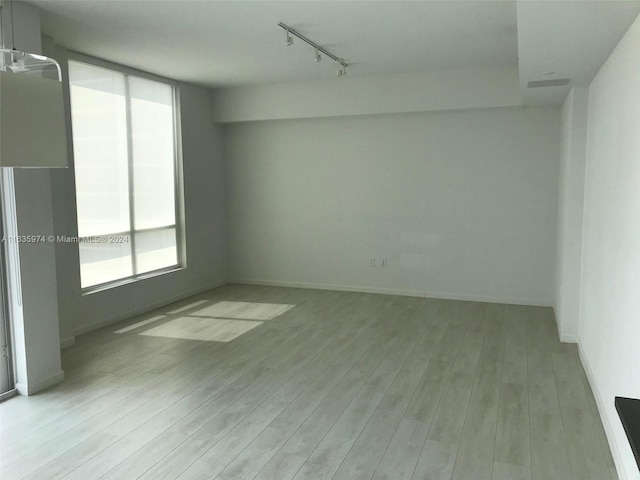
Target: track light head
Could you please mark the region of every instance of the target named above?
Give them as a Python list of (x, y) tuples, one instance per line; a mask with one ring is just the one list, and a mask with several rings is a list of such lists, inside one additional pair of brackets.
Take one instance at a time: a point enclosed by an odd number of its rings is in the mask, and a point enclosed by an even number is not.
[(347, 66), (343, 59), (339, 59), (337, 63), (338, 63), (338, 68), (336, 73), (337, 77), (341, 77), (346, 76), (347, 73), (346, 68)]
[(286, 34), (286, 46), (290, 46), (293, 45), (293, 38), (290, 34), (289, 30), (285, 30)]
[(320, 52), (318, 48), (316, 48), (315, 51), (315, 62), (317, 63), (321, 61), (322, 59)]

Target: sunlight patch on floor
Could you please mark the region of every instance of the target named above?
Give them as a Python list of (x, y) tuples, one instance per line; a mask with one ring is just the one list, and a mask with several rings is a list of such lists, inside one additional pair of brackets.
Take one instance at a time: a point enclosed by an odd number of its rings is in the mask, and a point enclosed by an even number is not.
[[(114, 332), (119, 334), (128, 332), (150, 324), (159, 320), (169, 320), (160, 325), (143, 330), (138, 334), (149, 336), (198, 340), (228, 342), (259, 325), (264, 321), (272, 320), (292, 309), (295, 305), (284, 304), (230, 301), (220, 301), (211, 305), (209, 300), (199, 300), (183, 306), (166, 311), (163, 315), (155, 316), (129, 325)], [(172, 316), (177, 314), (183, 314), (178, 319)]]
[(169, 314), (175, 314), (180, 313), (191, 308), (193, 308), (197, 306), (208, 302), (208, 300), (201, 300), (194, 302), (187, 305), (167, 312)]
[(266, 303), (244, 302), (221, 301), (215, 304), (193, 312), (189, 315), (222, 318), (227, 318), (247, 320), (258, 320), (260, 321), (271, 320), (281, 315), (294, 307), (294, 305)]
[(262, 322), (239, 320), (230, 320), (215, 318), (198, 317), (184, 316), (168, 322), (140, 333), (140, 335), (195, 340), (207, 341), (228, 342), (254, 328), (262, 324)]
[(155, 316), (150, 318), (133, 324), (124, 328), (115, 331), (114, 333), (121, 334), (121, 333), (125, 333), (132, 330), (165, 318), (167, 318), (163, 315), (158, 315), (160, 316)]

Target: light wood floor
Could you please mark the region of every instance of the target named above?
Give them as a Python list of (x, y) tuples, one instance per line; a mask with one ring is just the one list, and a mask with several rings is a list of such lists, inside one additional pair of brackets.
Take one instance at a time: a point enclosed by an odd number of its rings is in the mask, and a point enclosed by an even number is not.
[[(352, 293), (264, 287), (226, 286), (149, 314), (79, 337), (75, 346), (62, 351), (66, 382), (35, 396), (11, 398), (0, 405), (2, 479), (225, 479), (286, 479), (577, 480), (613, 480), (617, 478), (592, 395), (574, 346), (558, 342), (552, 309)], [(220, 342), (177, 338), (217, 338), (202, 320), (213, 312), (224, 325)], [(235, 321), (258, 323), (251, 328), (232, 329)], [(140, 335), (154, 328), (154, 335)]]

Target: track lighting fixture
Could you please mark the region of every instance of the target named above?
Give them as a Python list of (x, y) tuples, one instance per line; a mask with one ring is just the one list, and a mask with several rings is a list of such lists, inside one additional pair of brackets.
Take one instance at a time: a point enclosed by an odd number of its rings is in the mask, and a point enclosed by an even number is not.
[(337, 71), (336, 73), (337, 77), (341, 77), (346, 76), (347, 72), (346, 69), (348, 65), (345, 60), (334, 55), (325, 49), (290, 27), (281, 22), (277, 25), (286, 31), (286, 45), (290, 47), (293, 43), (292, 35), (298, 38), (314, 48), (315, 52), (314, 59), (316, 63), (320, 62), (322, 59), (321, 54), (323, 54), (337, 63)]

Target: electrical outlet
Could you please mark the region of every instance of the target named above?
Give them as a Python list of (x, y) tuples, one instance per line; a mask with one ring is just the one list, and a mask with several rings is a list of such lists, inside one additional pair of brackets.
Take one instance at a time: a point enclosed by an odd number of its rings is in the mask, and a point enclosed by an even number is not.
[(375, 268), (376, 266), (376, 262), (375, 258), (371, 258), (373, 259), (369, 259), (369, 265), (371, 268)]
[(381, 262), (381, 268), (387, 268), (387, 259), (382, 259)]

